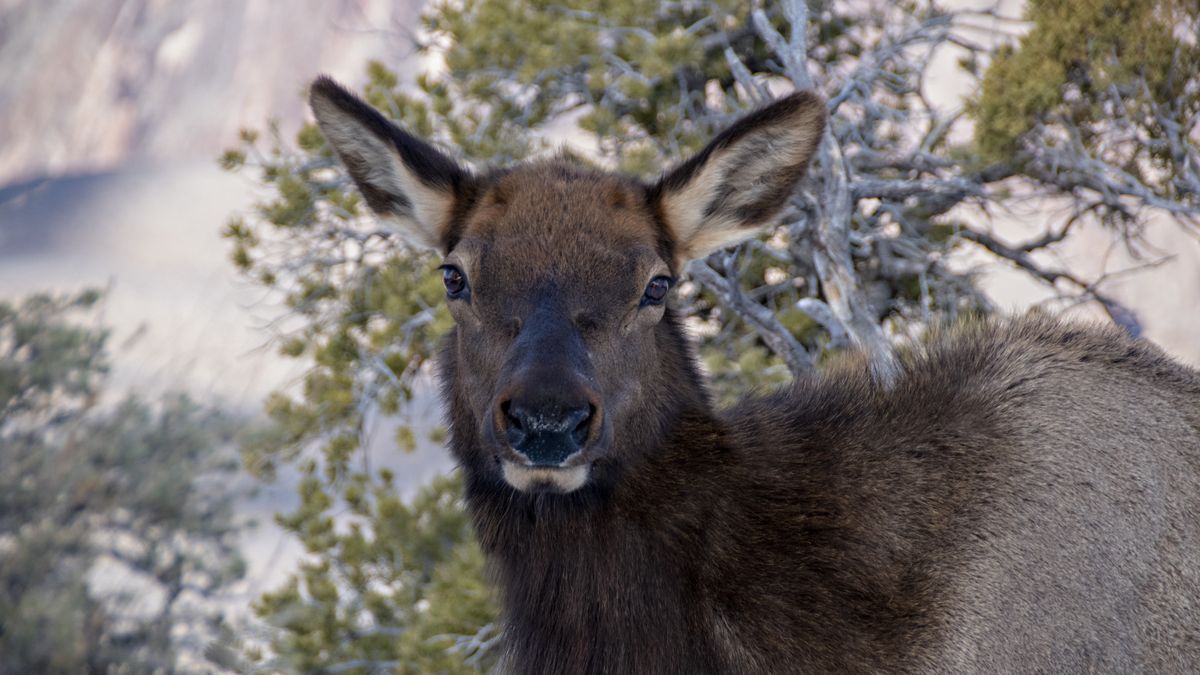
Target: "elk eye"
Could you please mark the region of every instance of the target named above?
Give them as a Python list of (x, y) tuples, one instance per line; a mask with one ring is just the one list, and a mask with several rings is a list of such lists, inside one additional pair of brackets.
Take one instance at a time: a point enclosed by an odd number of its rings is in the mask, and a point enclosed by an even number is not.
[(672, 284), (672, 279), (665, 276), (659, 276), (654, 278), (648, 283), (641, 301), (641, 306), (650, 305), (658, 305), (662, 303), (668, 292)]
[(443, 281), (449, 298), (456, 299), (464, 297), (467, 290), (467, 284), (465, 276), (460, 269), (451, 265), (444, 265), (440, 268), (443, 272)]

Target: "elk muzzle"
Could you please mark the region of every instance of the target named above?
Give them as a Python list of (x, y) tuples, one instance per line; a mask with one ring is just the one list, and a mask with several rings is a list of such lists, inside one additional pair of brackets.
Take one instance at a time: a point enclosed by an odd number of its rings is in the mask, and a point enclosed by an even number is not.
[(586, 481), (592, 450), (600, 446), (605, 425), (601, 400), (592, 387), (591, 364), (583, 338), (564, 312), (557, 309), (553, 303), (545, 303), (529, 316), (513, 344), (504, 371), (503, 388), (496, 400), (492, 416), (494, 436), (499, 446), (499, 456), (505, 479), (517, 489), (528, 490), (548, 487), (566, 492), (578, 488)]

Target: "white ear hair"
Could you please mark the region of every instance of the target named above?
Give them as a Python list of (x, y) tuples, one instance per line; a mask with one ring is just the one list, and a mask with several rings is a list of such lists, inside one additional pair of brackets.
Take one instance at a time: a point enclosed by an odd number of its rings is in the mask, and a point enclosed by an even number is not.
[(820, 141), (824, 127), (825, 113), (823, 102), (810, 92), (792, 94), (744, 117), (715, 138), (704, 150), (663, 177), (656, 188), (662, 215), (671, 231), (681, 260), (698, 258), (754, 234), (771, 223), (771, 219), (788, 200), (806, 169)]
[(378, 112), (329, 79), (321, 77), (312, 85), (310, 103), (320, 129), (349, 172), (367, 203), (376, 213), (391, 220), (406, 237), (415, 243), (432, 248), (441, 248), (453, 213), (458, 192), (470, 175), (456, 163), (426, 143), (397, 127)]

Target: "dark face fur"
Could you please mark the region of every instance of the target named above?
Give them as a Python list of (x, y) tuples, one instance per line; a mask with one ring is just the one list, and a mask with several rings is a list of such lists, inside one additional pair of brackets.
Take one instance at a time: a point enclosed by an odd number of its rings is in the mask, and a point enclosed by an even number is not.
[(481, 175), (472, 174), (422, 141), (407, 134), (327, 78), (314, 82), (311, 103), (322, 130), (349, 170), (371, 208), (393, 220), (411, 239), (443, 251), (447, 301), (457, 324), (443, 356), (446, 394), (452, 409), (456, 453), (477, 480), (501, 481), (521, 491), (573, 492), (593, 483), (618, 480), (622, 467), (634, 462), (666, 432), (666, 423), (682, 406), (707, 404), (682, 399), (675, 378), (692, 373), (679, 325), (664, 303), (684, 263), (749, 235), (766, 225), (791, 194), (821, 137), (824, 105), (810, 94), (793, 94), (738, 121), (700, 153), (651, 185), (562, 161), (535, 162)]
[(647, 190), (638, 184), (563, 164), (544, 164), (521, 168), (495, 179), (467, 218), (462, 234), (445, 259), (450, 307), (457, 324), (449, 357), (457, 361), (458, 386), (475, 416), (478, 443), (506, 481), (518, 489), (572, 491), (587, 482), (592, 463), (628, 445), (631, 417), (650, 404), (641, 378), (659, 362), (655, 328), (662, 321), (673, 273), (657, 243), (656, 228), (645, 207)]

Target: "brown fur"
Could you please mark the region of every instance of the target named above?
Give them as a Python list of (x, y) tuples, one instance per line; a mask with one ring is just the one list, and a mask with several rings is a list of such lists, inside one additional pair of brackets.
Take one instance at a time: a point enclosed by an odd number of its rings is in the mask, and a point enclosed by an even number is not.
[[(458, 325), (445, 340), (440, 372), (451, 423), (451, 449), (464, 470), (469, 508), (503, 597), (508, 669), (522, 673), (991, 672), (1186, 671), (1200, 661), (1200, 375), (1111, 328), (1069, 325), (1043, 316), (971, 323), (940, 332), (905, 357), (895, 386), (878, 387), (859, 358), (723, 412), (713, 410), (679, 318), (670, 308), (638, 301), (649, 279), (678, 273), (682, 260), (765, 224), (804, 172), (794, 155), (771, 165), (762, 152), (780, 144), (811, 154), (821, 127), (814, 97), (795, 96), (737, 123), (702, 154), (653, 186), (551, 160), (477, 176), (447, 165), (364, 111), (331, 81), (314, 84), (314, 106), (333, 143), (366, 150), (347, 164), (385, 214), (413, 221), (409, 200), (364, 167), (387, 161), (400, 186), (415, 184), (402, 171), (447, 172), (417, 179), (444, 192), (447, 211), (431, 223), (407, 224), (416, 235), (432, 231), (448, 260), (469, 282), (470, 292), (449, 301)], [(506, 441), (506, 401), (534, 394), (551, 403), (581, 396), (594, 406), (587, 443), (559, 468), (537, 469), (547, 482), (514, 484), (500, 469), (523, 461)], [(355, 133), (374, 134), (395, 146), (395, 156), (371, 157), (375, 144), (352, 141)], [(581, 486), (556, 477), (568, 469), (588, 471)], [(729, 192), (729, 180), (752, 188)]]

